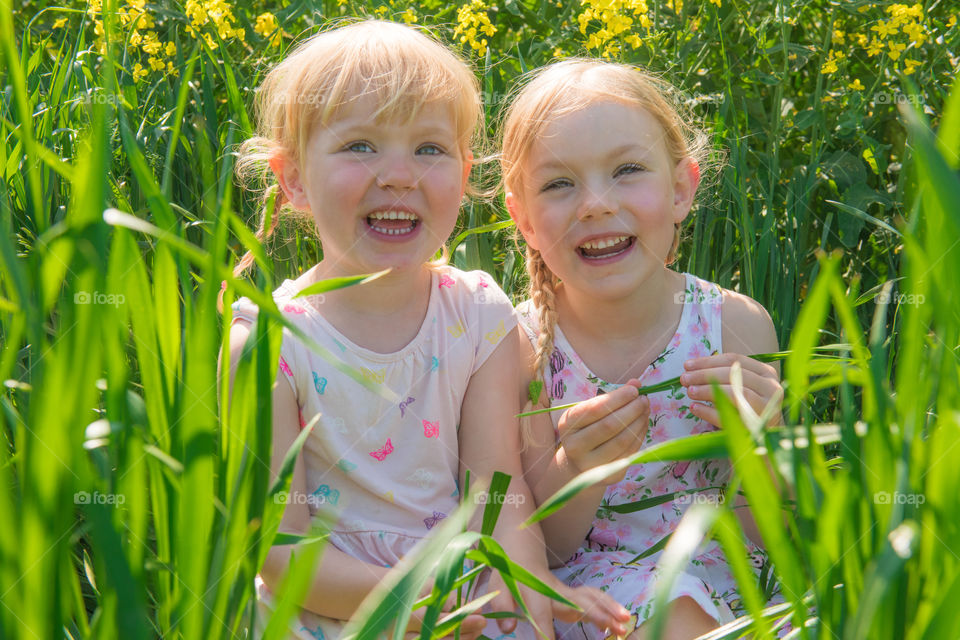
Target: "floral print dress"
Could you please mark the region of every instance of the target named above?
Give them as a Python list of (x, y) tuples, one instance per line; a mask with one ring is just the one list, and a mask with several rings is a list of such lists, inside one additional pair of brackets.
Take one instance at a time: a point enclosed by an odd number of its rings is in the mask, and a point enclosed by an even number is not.
[[(583, 545), (554, 573), (568, 585), (590, 585), (608, 593), (632, 613), (631, 625), (639, 625), (652, 615), (658, 560), (664, 539), (676, 529), (689, 503), (718, 501), (730, 474), (729, 460), (714, 460), (646, 463), (630, 467), (623, 480), (607, 488)], [(675, 335), (639, 378), (643, 386), (652, 385), (682, 374), (684, 360), (721, 353), (721, 289), (716, 285), (687, 274), (683, 310)], [(712, 540), (700, 548), (683, 574), (677, 579), (670, 599), (689, 596), (721, 624), (745, 613), (735, 582), (719, 545)], [(557, 326), (553, 352), (545, 375), (550, 404), (564, 404), (585, 400), (621, 386), (601, 380), (589, 370)], [(650, 423), (645, 442), (647, 446), (716, 429), (693, 415), (684, 388), (650, 394)], [(557, 622), (557, 638), (601, 638), (602, 632), (589, 624)], [(535, 344), (538, 333), (538, 313), (530, 300), (517, 307), (520, 325)], [(620, 513), (610, 508), (668, 494), (678, 494), (673, 500), (630, 513)], [(759, 577), (769, 575), (766, 554), (751, 543), (744, 549)], [(553, 412), (555, 432), (561, 412)]]

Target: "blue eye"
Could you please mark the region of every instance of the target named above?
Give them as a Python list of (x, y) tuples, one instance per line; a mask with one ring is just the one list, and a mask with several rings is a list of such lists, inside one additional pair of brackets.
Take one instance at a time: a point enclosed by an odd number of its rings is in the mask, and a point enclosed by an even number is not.
[(369, 153), (374, 151), (371, 145), (365, 141), (355, 141), (357, 142), (352, 142), (345, 147), (348, 151), (356, 153)]
[(629, 174), (644, 171), (644, 167), (638, 164), (634, 163), (630, 163), (619, 166), (614, 173), (614, 176), (617, 177), (625, 174)]
[(421, 146), (416, 150), (416, 155), (440, 155), (445, 153), (444, 149), (437, 145), (432, 143), (428, 143)]
[(572, 182), (568, 179), (564, 178), (553, 180), (547, 183), (541, 187), (540, 192), (545, 192), (551, 190), (572, 186)]

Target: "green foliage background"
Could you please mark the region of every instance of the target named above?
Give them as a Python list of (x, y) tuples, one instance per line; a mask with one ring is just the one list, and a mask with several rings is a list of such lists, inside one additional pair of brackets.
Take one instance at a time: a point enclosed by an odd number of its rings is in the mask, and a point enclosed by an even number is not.
[[(738, 475), (753, 479), (764, 451), (774, 455), (781, 486), (745, 485), (790, 597), (801, 634), (820, 637), (940, 638), (960, 635), (960, 616), (948, 605), (960, 591), (958, 470), (948, 455), (960, 439), (957, 384), (959, 238), (960, 91), (948, 99), (958, 68), (957, 1), (931, 1), (913, 5), (860, 2), (625, 1), (420, 3), (296, 2), (281, 5), (178, 2), (0, 6), (0, 169), (0, 379), (6, 382), (0, 401), (0, 637), (233, 637), (247, 626), (253, 576), (276, 535), (283, 484), (269, 484), (269, 403), (282, 315), (268, 311), (237, 374), (244, 401), (225, 411), (218, 404), (217, 358), (226, 321), (215, 312), (221, 280), (228, 281), (227, 298), (247, 294), (269, 310), (274, 282), (314, 265), (321, 249), (311, 235), (292, 225), (264, 253), (250, 233), (261, 203), (233, 183), (234, 147), (251, 134), (251, 97), (265, 71), (301, 38), (341, 17), (374, 16), (426, 25), (474, 62), (483, 86), (492, 148), (499, 111), (521, 73), (565, 55), (598, 55), (642, 65), (673, 82), (724, 158), (687, 222), (678, 267), (752, 296), (771, 312), (782, 344), (794, 350), (785, 367), (791, 427), (776, 431), (730, 411), (721, 450), (735, 456)], [(487, 269), (517, 299), (523, 296), (523, 263), (508, 229), (467, 236), (452, 255), (458, 267)], [(460, 231), (507, 219), (499, 201), (477, 201), (464, 209)], [(691, 518), (691, 526), (735, 546), (739, 532), (724, 512)], [(229, 264), (249, 248), (259, 255), (256, 283), (233, 280)], [(813, 357), (813, 345), (842, 342), (850, 346), (836, 361)], [(670, 456), (716, 455), (703, 443), (680, 443)], [(511, 569), (488, 541), (479, 560)], [(302, 579), (321, 543), (304, 539)], [(913, 496), (912, 502), (878, 502), (879, 494)], [(477, 179), (496, 181), (490, 164)]]

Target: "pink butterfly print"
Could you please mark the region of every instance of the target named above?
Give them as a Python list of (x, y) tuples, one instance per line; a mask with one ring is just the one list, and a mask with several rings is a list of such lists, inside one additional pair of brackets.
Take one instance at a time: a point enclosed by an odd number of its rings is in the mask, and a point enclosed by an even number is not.
[(370, 452), (369, 454), (379, 461), (383, 461), (386, 457), (395, 450), (389, 437), (384, 446), (377, 450)]
[(672, 475), (677, 479), (682, 478), (685, 473), (690, 465), (690, 461), (686, 461), (675, 464), (672, 471)]
[(443, 288), (445, 286), (451, 288), (453, 287), (455, 283), (454, 279), (447, 275), (442, 275), (439, 284), (439, 288)]
[(431, 529), (439, 523), (439, 521), (447, 517), (445, 513), (433, 511), (433, 515), (423, 520), (425, 525), (428, 530)]
[(489, 284), (484, 280), (486, 279), (481, 278), (478, 283), (480, 287), (487, 288), (489, 287)]
[(279, 366), (282, 372), (292, 378), (294, 377), (291, 369), (285, 360), (281, 355), (279, 361)]
[(306, 310), (302, 307), (298, 305), (292, 304), (286, 304), (283, 309), (284, 312), (299, 314), (303, 314)]
[(425, 437), (430, 438), (430, 437), (439, 438), (439, 422), (433, 422), (426, 420), (422, 420), (424, 431)]
[(406, 408), (415, 401), (415, 397), (409, 397), (405, 400), (400, 402), (399, 407), (401, 413), (401, 417), (403, 417)]

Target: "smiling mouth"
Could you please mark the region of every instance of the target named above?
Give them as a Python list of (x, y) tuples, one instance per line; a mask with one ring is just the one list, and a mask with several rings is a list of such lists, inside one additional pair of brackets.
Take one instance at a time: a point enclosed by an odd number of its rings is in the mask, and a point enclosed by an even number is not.
[(577, 248), (577, 252), (583, 257), (590, 259), (597, 259), (608, 258), (622, 253), (630, 248), (636, 240), (636, 236), (620, 236), (591, 241), (584, 243)]
[(412, 233), (420, 223), (419, 219), (415, 214), (405, 211), (380, 211), (368, 215), (366, 219), (368, 226), (375, 231), (385, 235), (396, 236), (400, 236)]

